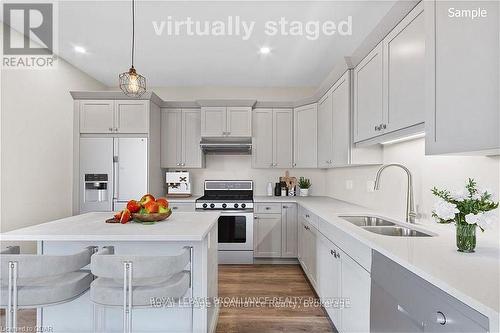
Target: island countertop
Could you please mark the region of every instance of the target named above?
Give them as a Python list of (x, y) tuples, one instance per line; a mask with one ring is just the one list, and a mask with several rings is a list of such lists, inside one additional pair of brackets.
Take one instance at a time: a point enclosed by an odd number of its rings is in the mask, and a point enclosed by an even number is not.
[(202, 241), (217, 221), (219, 216), (219, 212), (177, 212), (173, 214), (166, 220), (150, 225), (144, 225), (140, 223), (130, 222), (126, 224), (114, 223), (105, 223), (106, 219), (112, 217), (113, 213), (109, 212), (94, 212), (74, 216), (11, 231), (0, 234), (0, 239), (4, 241), (83, 241), (87, 240), (104, 241)]

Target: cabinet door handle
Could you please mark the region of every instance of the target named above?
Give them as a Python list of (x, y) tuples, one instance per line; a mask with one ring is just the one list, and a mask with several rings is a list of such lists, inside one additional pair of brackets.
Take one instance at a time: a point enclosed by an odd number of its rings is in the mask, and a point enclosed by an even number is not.
[(287, 209), (289, 207), (287, 206), (282, 206), (282, 208)]
[(109, 131), (113, 131), (113, 128), (111, 127), (109, 127)]
[(118, 132), (118, 128), (115, 128), (114, 131), (117, 132)]
[(385, 124), (381, 124), (381, 129), (386, 129), (387, 127), (387, 125)]
[(298, 165), (295, 163), (294, 162), (292, 166), (295, 167)]
[(179, 208), (177, 206), (173, 206), (172, 208), (173, 210), (177, 210)]
[(448, 322), (447, 321), (446, 317), (444, 313), (440, 311), (437, 311), (436, 316), (436, 323), (441, 324), (439, 325), (444, 325)]
[(310, 218), (310, 217), (307, 213), (305, 216), (306, 218)]
[(330, 250), (330, 254), (335, 256), (335, 251), (334, 250)]
[(375, 131), (379, 131), (379, 126), (375, 125), (374, 128)]

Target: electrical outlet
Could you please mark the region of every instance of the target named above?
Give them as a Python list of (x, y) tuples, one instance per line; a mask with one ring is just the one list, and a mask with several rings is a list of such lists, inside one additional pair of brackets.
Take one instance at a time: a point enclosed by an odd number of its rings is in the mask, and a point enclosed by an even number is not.
[(351, 180), (346, 180), (345, 184), (345, 188), (348, 190), (352, 190), (353, 188), (353, 181)]
[(374, 191), (375, 182), (372, 180), (368, 180), (366, 184), (367, 193), (368, 192), (374, 192), (375, 190)]

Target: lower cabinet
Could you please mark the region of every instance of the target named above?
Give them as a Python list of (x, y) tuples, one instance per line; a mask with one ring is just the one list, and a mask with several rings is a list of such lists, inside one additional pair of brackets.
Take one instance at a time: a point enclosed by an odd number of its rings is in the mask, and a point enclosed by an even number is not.
[(313, 226), (303, 219), (301, 219), (299, 226), (300, 252), (299, 261), (310, 282), (318, 293), (317, 274), (317, 234), (317, 230)]
[(254, 257), (259, 258), (297, 258), (297, 203), (273, 203), (267, 204), (261, 203), (257, 203), (255, 207), (254, 226)]
[(264, 257), (269, 258), (277, 258), (281, 257), (282, 238), (281, 224), (282, 218), (281, 214), (255, 214), (254, 219), (254, 257), (260, 258)]
[(370, 273), (324, 236), (319, 233), (318, 252), (318, 293), (330, 318), (339, 332), (369, 332), (370, 328), (370, 298), (371, 278)]

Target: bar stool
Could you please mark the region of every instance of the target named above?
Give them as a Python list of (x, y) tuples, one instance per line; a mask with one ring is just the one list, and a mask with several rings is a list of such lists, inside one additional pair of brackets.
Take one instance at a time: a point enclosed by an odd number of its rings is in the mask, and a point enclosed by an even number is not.
[[(132, 307), (151, 307), (151, 299), (160, 295), (172, 299), (179, 299), (184, 296), (190, 287), (192, 297), (192, 247), (185, 247), (179, 255), (173, 256), (161, 256), (114, 255), (114, 247), (105, 247), (91, 258), (91, 273), (98, 277), (91, 283), (90, 292), (90, 299), (96, 306), (123, 307), (123, 332), (128, 333), (132, 332)], [(97, 315), (94, 315), (94, 333), (102, 330), (96, 319)], [(189, 270), (185, 270), (189, 265)]]
[(18, 246), (8, 248), (0, 253), (0, 284), (1, 288), (0, 307), (7, 308), (6, 319), (6, 327), (8, 332), (14, 332), (17, 328), (17, 309), (22, 308), (38, 308), (72, 301), (89, 289), (93, 276), (87, 271), (81, 269), (90, 263), (91, 257), (97, 247), (88, 247), (82, 251), (71, 255), (43, 255), (21, 254)]

